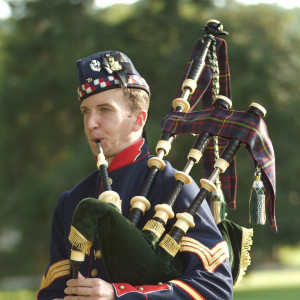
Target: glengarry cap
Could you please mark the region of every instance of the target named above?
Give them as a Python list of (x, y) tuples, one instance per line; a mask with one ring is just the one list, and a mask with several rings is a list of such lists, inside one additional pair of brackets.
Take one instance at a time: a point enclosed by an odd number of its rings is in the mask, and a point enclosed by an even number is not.
[(150, 90), (147, 83), (137, 71), (129, 58), (124, 54), (118, 51), (110, 51), (99, 52), (77, 61), (77, 65), (79, 72), (79, 79), (78, 96), (80, 101), (94, 94), (110, 89), (123, 87), (144, 89), (150, 96)]

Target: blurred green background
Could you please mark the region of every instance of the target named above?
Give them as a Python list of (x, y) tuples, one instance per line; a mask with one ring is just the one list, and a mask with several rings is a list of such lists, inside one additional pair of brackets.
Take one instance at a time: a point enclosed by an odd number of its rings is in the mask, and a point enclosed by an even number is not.
[[(276, 214), (279, 232), (273, 233), (268, 223), (264, 226), (254, 226), (254, 243), (251, 254), (252, 263), (247, 275), (236, 290), (235, 299), (296, 299), (300, 291), (300, 217), (300, 160), (299, 156), (300, 104), (299, 78), (300, 74), (300, 8), (286, 9), (277, 5), (244, 5), (233, 0), (140, 0), (131, 5), (119, 4), (99, 9), (92, 0), (37, 0), (25, 1), (7, 1), (13, 14), (8, 18), (0, 19), (0, 135), (0, 292), (0, 299), (34, 299), (34, 292), (25, 291), (11, 292), (17, 290), (37, 290), (48, 259), (51, 216), (58, 197), (65, 190), (70, 188), (96, 168), (85, 138), (76, 94), (77, 78), (76, 60), (98, 51), (113, 49), (125, 52), (134, 62), (136, 67), (150, 85), (152, 93), (150, 117), (147, 127), (148, 141), (152, 154), (160, 134), (160, 121), (168, 111), (180, 83), (187, 60), (196, 39), (202, 36), (202, 26), (211, 18), (220, 20), (230, 35), (226, 38), (230, 65), (233, 108), (237, 110), (246, 110), (251, 102), (255, 101), (265, 106), (268, 112), (265, 119), (276, 154), (277, 190)], [(238, 187), (237, 210), (228, 212), (231, 219), (242, 226), (251, 227), (248, 222), (248, 202), (254, 170), (252, 160), (243, 148), (237, 156)], [(179, 169), (185, 165), (186, 145), (192, 145), (191, 137), (179, 137), (168, 158)], [(198, 181), (201, 177), (201, 168), (196, 166), (192, 176)], [(280, 285), (275, 278), (281, 278)]]

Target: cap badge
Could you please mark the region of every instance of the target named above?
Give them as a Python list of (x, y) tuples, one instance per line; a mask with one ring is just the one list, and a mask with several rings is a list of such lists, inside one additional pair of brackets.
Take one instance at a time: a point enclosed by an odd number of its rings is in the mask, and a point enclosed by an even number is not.
[(90, 68), (94, 71), (100, 72), (101, 68), (101, 66), (100, 62), (96, 60), (92, 60), (90, 64)]
[(112, 56), (108, 57), (108, 61), (111, 69), (113, 71), (117, 71), (122, 69), (122, 67), (119, 63), (119, 62), (114, 60), (114, 57), (110, 57)]

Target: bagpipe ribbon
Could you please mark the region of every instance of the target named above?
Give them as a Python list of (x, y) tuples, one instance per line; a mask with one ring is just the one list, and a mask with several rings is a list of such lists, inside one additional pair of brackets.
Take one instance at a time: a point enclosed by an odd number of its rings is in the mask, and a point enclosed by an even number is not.
[[(203, 109), (209, 109), (213, 107), (212, 91), (213, 87), (212, 82), (212, 77), (213, 73), (212, 68), (210, 64), (209, 57), (206, 57), (206, 61), (205, 66), (197, 87), (195, 91), (191, 96), (189, 100), (190, 106), (190, 111), (194, 110), (193, 109), (201, 99)], [(216, 47), (218, 60), (219, 70), (219, 79), (220, 85), (219, 90), (219, 94), (230, 98), (230, 79), (229, 66), (226, 41), (222, 39), (216, 37)], [(189, 69), (192, 62), (197, 56), (202, 45), (203, 44), (202, 39), (198, 39), (195, 44), (188, 60), (186, 68), (184, 73), (183, 78), (184, 79)], [(180, 97), (182, 93), (181, 86), (180, 86), (177, 91), (176, 97)]]
[[(214, 94), (213, 71), (214, 66), (213, 66), (209, 56), (206, 57), (206, 64), (196, 89), (189, 99), (190, 107), (190, 113), (201, 99), (201, 105), (203, 110), (213, 108)], [(217, 59), (219, 76), (219, 85), (218, 90), (219, 94), (231, 98), (230, 74), (226, 40), (215, 38)], [(236, 209), (236, 190), (237, 182), (236, 173), (235, 160), (234, 158), (229, 167), (224, 173), (219, 175), (222, 186), (224, 197), (229, 207), (232, 209)], [(214, 147), (212, 139), (208, 145), (203, 155), (202, 160), (203, 172), (204, 178), (208, 178), (213, 171), (214, 159)], [(185, 77), (193, 60), (195, 59), (203, 43), (202, 39), (198, 39), (195, 44), (191, 52), (183, 78)], [(227, 141), (220, 138), (219, 141), (219, 147), (221, 151), (227, 145)], [(181, 85), (178, 89), (176, 97), (180, 97), (182, 90), (181, 92)]]
[[(199, 134), (201, 130), (208, 132), (214, 136), (218, 136), (225, 139), (237, 139), (244, 143), (246, 148), (250, 152), (255, 162), (262, 168), (262, 179), (265, 186), (266, 196), (266, 210), (270, 224), (273, 230), (277, 233), (277, 228), (275, 216), (275, 192), (276, 186), (275, 163), (275, 156), (272, 143), (269, 137), (266, 125), (262, 118), (255, 115), (240, 111), (231, 110), (230, 111), (220, 108), (197, 111), (188, 113), (172, 112), (163, 121), (162, 126), (164, 131), (168, 131), (175, 135), (182, 134)], [(235, 194), (236, 185), (232, 184), (229, 186), (222, 186), (224, 190), (227, 189), (234, 190), (233, 194)]]

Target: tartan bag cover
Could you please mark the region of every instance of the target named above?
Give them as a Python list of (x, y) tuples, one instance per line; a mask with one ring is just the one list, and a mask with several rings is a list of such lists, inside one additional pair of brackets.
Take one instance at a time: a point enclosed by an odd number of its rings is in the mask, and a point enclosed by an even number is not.
[[(262, 168), (262, 179), (265, 185), (266, 199), (266, 209), (269, 221), (273, 230), (276, 232), (277, 228), (275, 216), (275, 198), (276, 186), (275, 163), (275, 156), (272, 143), (269, 137), (266, 125), (263, 119), (251, 113), (232, 110), (227, 110), (220, 108), (197, 111), (188, 113), (172, 112), (164, 119), (162, 126), (164, 131), (168, 131), (175, 135), (189, 133), (199, 134), (201, 130), (208, 132), (212, 135), (221, 137), (225, 139), (239, 139), (250, 153), (255, 162)], [(226, 187), (230, 189), (236, 189), (235, 183)]]

